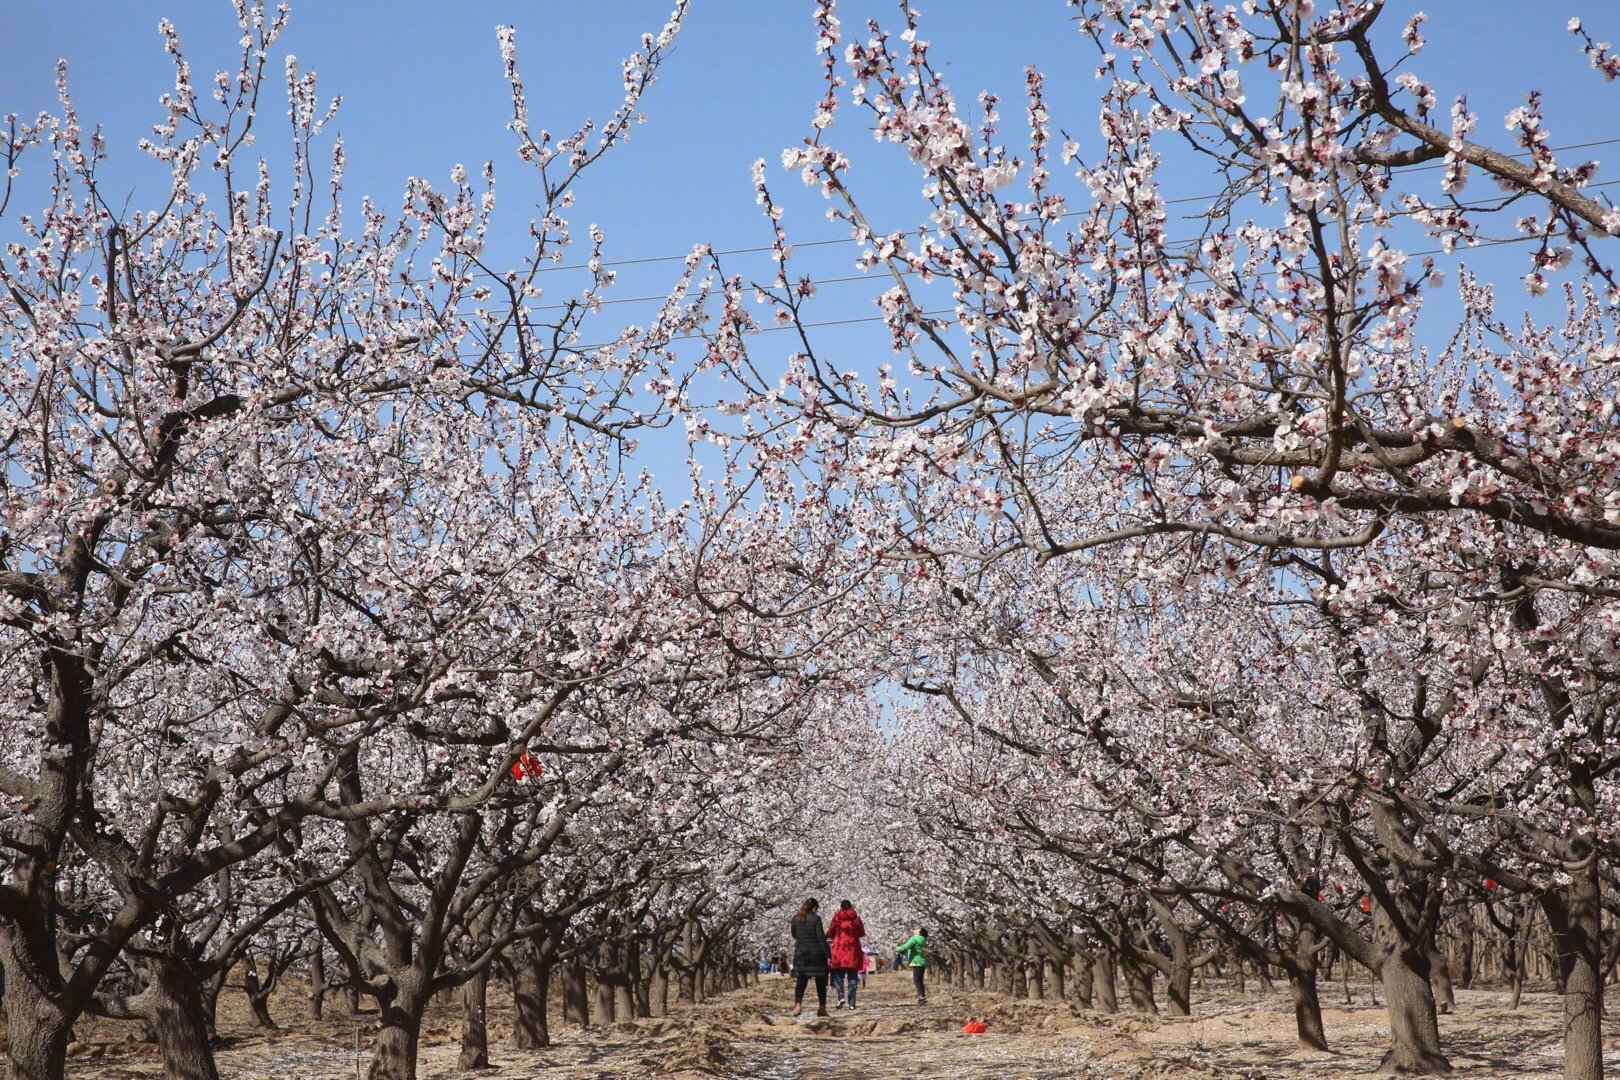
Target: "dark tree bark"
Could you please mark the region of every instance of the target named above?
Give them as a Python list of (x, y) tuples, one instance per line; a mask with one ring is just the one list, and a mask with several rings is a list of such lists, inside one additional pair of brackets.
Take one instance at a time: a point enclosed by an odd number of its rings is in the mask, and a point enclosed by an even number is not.
[(656, 1017), (668, 1016), (671, 979), (666, 968), (660, 964), (653, 974), (649, 991), (649, 1015)]
[(1073, 974), (1069, 981), (1076, 1002), (1083, 1008), (1088, 1010), (1094, 1008), (1094, 986), (1093, 961), (1089, 954), (1077, 953), (1072, 962)]
[(407, 970), (392, 982), (393, 993), (379, 1001), (379, 1032), (367, 1076), (369, 1080), (415, 1080), (422, 1020), (431, 999), (431, 986), (416, 970)]
[(148, 966), (149, 987), (137, 998), (137, 1015), (149, 1025), (159, 1045), (167, 1080), (218, 1080), (218, 1073), (212, 1050), (208, 1016), (203, 1004), (200, 983), (189, 966), (169, 958), (159, 958)]
[(1454, 1011), (1456, 1003), (1454, 989), (1449, 966), (1444, 956), (1439, 950), (1431, 950), (1429, 957), (1431, 988), (1436, 1001), (1437, 1012), (1441, 1015), (1448, 1015)]
[(1045, 973), (1043, 981), (1043, 989), (1047, 991), (1048, 996), (1060, 1001), (1066, 998), (1066, 971), (1064, 961), (1060, 958), (1047, 958), (1045, 962)]
[(1158, 1011), (1153, 988), (1153, 969), (1129, 954), (1121, 953), (1119, 961), (1119, 965), (1124, 976), (1129, 1000), (1134, 1011), (1155, 1015)]
[(1315, 928), (1307, 923), (1298, 927), (1292, 946), (1279, 955), (1279, 963), (1288, 975), (1295, 1013), (1297, 1038), (1301, 1049), (1313, 1051), (1328, 1051), (1318, 989), (1319, 961), (1323, 948)]
[(271, 1031), (278, 1030), (268, 1010), (268, 1000), (274, 986), (274, 978), (265, 983), (260, 980), (256, 964), (252, 957), (248, 957), (244, 967), (244, 988), (254, 1020), (255, 1026), (262, 1030)]
[(1391, 1047), (1380, 1063), (1378, 1072), (1405, 1075), (1443, 1075), (1452, 1072), (1451, 1065), (1441, 1052), (1436, 1007), (1429, 980), (1427, 954), (1413, 949), (1393, 949), (1377, 973), (1384, 991), (1391, 1034)]
[(1190, 1000), (1194, 969), (1190, 962), (1185, 962), (1185, 957), (1176, 959), (1167, 980), (1166, 987), (1170, 1015), (1184, 1017), (1191, 1015)]
[(466, 981), (461, 988), (463, 1016), (461, 1034), (461, 1045), (457, 1068), (464, 1071), (489, 1068), (487, 1021), (487, 971), (479, 971)]
[(1303, 1050), (1329, 1051), (1322, 1015), (1317, 984), (1317, 972), (1313, 969), (1290, 968), (1288, 972), (1294, 1006), (1298, 1043)]
[(317, 933), (314, 938), (310, 958), (310, 985), (307, 1014), (309, 1019), (317, 1021), (323, 1019), (324, 1001), (328, 989), (326, 979), (323, 942)]
[(513, 979), (514, 1012), (513, 1045), (520, 1049), (536, 1049), (550, 1046), (548, 1011), (549, 986), (552, 972), (554, 950), (546, 943), (523, 942), (515, 951), (513, 959), (514, 970)]
[(1111, 1014), (1119, 1012), (1119, 1008), (1116, 989), (1116, 966), (1114, 953), (1110, 946), (1106, 945), (1099, 946), (1093, 955), (1093, 983), (1098, 1008), (1103, 1012)]
[(8, 1032), (7, 1051), (9, 1080), (64, 1080), (66, 1053), (72, 1027), (70, 1020), (51, 1003), (36, 983), (28, 982), (8, 956), (4, 1004)]
[(579, 1024), (582, 1028), (588, 1028), (590, 1024), (587, 983), (587, 971), (582, 958), (573, 958), (562, 966), (563, 1017), (565, 1021)]
[(1603, 951), (1600, 869), (1595, 855), (1590, 858), (1589, 865), (1573, 873), (1570, 883), (1558, 892), (1545, 894), (1541, 903), (1547, 915), (1557, 953), (1558, 969), (1563, 988), (1565, 1080), (1600, 1080), (1603, 1074), (1602, 1015), (1603, 982), (1602, 975)]

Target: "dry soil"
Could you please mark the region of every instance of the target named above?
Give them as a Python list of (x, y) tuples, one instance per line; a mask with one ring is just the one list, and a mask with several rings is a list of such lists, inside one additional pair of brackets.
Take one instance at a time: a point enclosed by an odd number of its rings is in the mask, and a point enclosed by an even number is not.
[[(833, 1010), (830, 1019), (791, 1016), (791, 984), (780, 976), (668, 1017), (591, 1028), (556, 1025), (553, 1048), (520, 1052), (505, 1045), (510, 1015), (503, 1001), (491, 1001), (492, 1069), (475, 1075), (501, 1080), (603, 1080), (826, 1077), (871, 1080), (1056, 1078), (1349, 1080), (1373, 1075), (1387, 1032), (1383, 1009), (1373, 1004), (1369, 988), (1327, 988), (1325, 1023), (1334, 1054), (1303, 1054), (1294, 1047), (1291, 1007), (1286, 993), (1204, 994), (1191, 1018), (1080, 1013), (1061, 1003), (1012, 1000), (986, 992), (932, 988), (929, 1006), (914, 1005), (907, 973), (875, 975), (855, 1011)], [(1552, 993), (1527, 993), (1518, 1010), (1509, 1010), (1505, 993), (1461, 990), (1455, 1015), (1441, 1017), (1443, 1038), (1459, 1079), (1556, 1078), (1559, 1074), (1559, 1003)], [(289, 1031), (269, 1034), (252, 1032), (237, 1001), (222, 1001), (221, 1031), (229, 1041), (218, 1055), (226, 1080), (351, 1080), (364, 1074), (371, 1027), (367, 1017), (330, 1019), (315, 1025), (294, 1018), (302, 1004), (288, 998), (277, 1002)], [(87, 1027), (75, 1049), (70, 1075), (88, 1080), (131, 1080), (163, 1075), (153, 1047), (130, 1040), (128, 1026)], [(420, 1072), (422, 1080), (456, 1078), (459, 1020), (452, 1004), (436, 1009), (426, 1027)], [(1620, 1025), (1611, 1019), (1606, 1034), (1608, 1070), (1620, 1077)], [(987, 1022), (985, 1034), (965, 1034), (962, 1025), (971, 1018)]]

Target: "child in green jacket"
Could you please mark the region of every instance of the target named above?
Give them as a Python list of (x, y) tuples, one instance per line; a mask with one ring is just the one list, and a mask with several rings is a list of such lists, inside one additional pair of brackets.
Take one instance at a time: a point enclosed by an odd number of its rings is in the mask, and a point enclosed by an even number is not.
[(897, 951), (911, 967), (914, 986), (916, 991), (918, 1006), (927, 1004), (924, 984), (924, 977), (926, 965), (926, 929), (918, 928), (912, 937), (899, 946)]

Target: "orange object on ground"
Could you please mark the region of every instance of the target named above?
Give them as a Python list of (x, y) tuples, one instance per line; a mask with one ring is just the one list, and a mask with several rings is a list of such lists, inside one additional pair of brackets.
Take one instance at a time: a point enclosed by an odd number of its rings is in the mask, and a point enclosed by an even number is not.
[(970, 1034), (975, 1034), (984, 1033), (987, 1029), (986, 1023), (982, 1021), (968, 1021), (963, 1028), (964, 1032)]

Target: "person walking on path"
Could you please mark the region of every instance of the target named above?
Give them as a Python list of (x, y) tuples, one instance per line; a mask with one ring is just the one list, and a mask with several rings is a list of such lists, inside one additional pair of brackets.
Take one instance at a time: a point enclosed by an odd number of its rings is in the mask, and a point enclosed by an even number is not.
[(924, 982), (926, 963), (926, 929), (918, 928), (910, 939), (899, 946), (898, 955), (902, 956), (911, 967), (913, 981), (919, 1006), (927, 1004)]
[(790, 926), (794, 947), (793, 969), (796, 979), (793, 1016), (801, 1015), (804, 992), (810, 980), (814, 978), (818, 1001), (817, 1017), (827, 1017), (826, 1000), (829, 965), (829, 945), (818, 910), (820, 901), (809, 897), (791, 920)]
[(828, 925), (827, 931), (830, 942), (830, 964), (833, 990), (837, 1000), (837, 1007), (855, 1008), (860, 971), (864, 959), (859, 942), (865, 934), (864, 924), (850, 900), (841, 900), (840, 907)]

